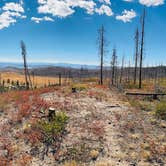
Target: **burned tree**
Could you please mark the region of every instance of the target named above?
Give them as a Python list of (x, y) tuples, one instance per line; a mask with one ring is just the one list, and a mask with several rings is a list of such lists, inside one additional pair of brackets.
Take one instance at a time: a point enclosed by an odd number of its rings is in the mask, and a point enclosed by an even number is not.
[(112, 76), (111, 81), (112, 79), (111, 84), (114, 85), (115, 80), (115, 76), (116, 72), (115, 74), (116, 70), (117, 59), (116, 50), (114, 47), (113, 51), (111, 63), (111, 69), (112, 71), (111, 78)]
[(135, 58), (134, 56), (135, 62), (134, 75), (134, 84), (136, 84), (137, 76), (137, 70), (138, 60), (139, 56), (138, 58), (139, 54), (139, 34), (138, 27), (135, 34)]
[(104, 26), (102, 25), (103, 26), (99, 29), (98, 34), (99, 32), (98, 41), (99, 52), (100, 60), (100, 79), (99, 84), (102, 85), (103, 85), (103, 73), (104, 59), (106, 45), (105, 32)]
[(131, 63), (129, 59), (128, 63), (128, 67), (127, 70), (128, 68), (127, 73), (127, 82), (130, 83), (131, 79), (130, 80), (131, 74)]
[(157, 82), (158, 78), (157, 80), (158, 76), (158, 70), (157, 66), (155, 67), (154, 68), (154, 90), (156, 93), (157, 90), (157, 85), (158, 87)]
[(62, 74), (60, 73), (58, 74), (59, 78), (59, 86), (63, 85), (62, 84)]
[(144, 46), (144, 42), (145, 28), (145, 17), (146, 13), (145, 8), (144, 8), (142, 20), (142, 25), (141, 40), (141, 46), (140, 55), (140, 59), (139, 74), (139, 87), (141, 90), (142, 86), (142, 70), (143, 56)]
[(120, 80), (119, 81), (121, 85), (122, 82), (123, 75), (124, 65), (125, 57), (123, 55), (122, 59), (122, 63), (120, 71)]
[(35, 86), (35, 72), (33, 71), (31, 72), (33, 83), (32, 82), (33, 86), (34, 88)]
[(0, 85), (2, 84), (1, 80), (2, 82), (2, 76), (0, 72)]
[(32, 82), (31, 81), (29, 72), (27, 63), (26, 54), (27, 54), (26, 49), (25, 43), (22, 41), (21, 42), (21, 46), (22, 54), (24, 65), (24, 71), (25, 79), (26, 89), (32, 88)]

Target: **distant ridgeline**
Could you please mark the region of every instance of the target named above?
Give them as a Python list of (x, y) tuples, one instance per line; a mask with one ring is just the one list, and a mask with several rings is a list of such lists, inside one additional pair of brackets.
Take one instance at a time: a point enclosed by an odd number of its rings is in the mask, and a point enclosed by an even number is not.
[[(42, 63), (38, 62), (40, 63), (36, 63), (32, 62), (34, 63), (28, 63), (28, 67), (31, 68), (51, 67), (51, 66), (53, 67), (57, 67), (74, 68), (78, 69), (82, 67), (85, 68), (91, 69), (95, 69), (99, 66), (93, 65), (85, 65), (77, 64), (61, 63)], [(18, 63), (10, 62), (0, 62), (0, 69), (9, 68), (21, 68), (19, 69), (23, 68), (23, 63), (19, 62), (21, 63), (16, 62)]]
[[(63, 78), (63, 75), (65, 78), (68, 74), (69, 77), (81, 77), (85, 78), (92, 77), (98, 77), (99, 75), (99, 70), (96, 66), (96, 69), (80, 68), (81, 69), (72, 68), (66, 67), (68, 68), (62, 67), (47, 67), (43, 68), (37, 68), (30, 70), (32, 71), (36, 74), (34, 75), (47, 76), (54, 76), (59, 74), (60, 72)], [(142, 74), (143, 79), (146, 78), (155, 78), (157, 75), (158, 79), (160, 77), (166, 77), (166, 66), (162, 66), (164, 67), (153, 67), (143, 68), (142, 73), (143, 71), (143, 76)], [(123, 73), (123, 77), (128, 77), (129, 75), (132, 80), (134, 73), (134, 68), (124, 68)], [(111, 76), (111, 68), (107, 66), (103, 72), (104, 77), (106, 78), (110, 78)], [(119, 74), (120, 76), (121, 69), (117, 67), (116, 71), (118, 76)]]
[[(81, 77), (85, 78), (92, 77), (98, 77), (99, 75), (99, 67), (94, 65), (85, 65), (73, 64), (57, 63), (53, 64), (45, 63), (29, 63), (30, 74), (31, 73), (35, 74), (33, 75), (46, 76), (56, 76), (60, 74), (61, 74), (62, 77), (69, 77), (71, 78), (78, 77), (76, 78)], [(162, 77), (166, 77), (166, 66), (158, 66), (156, 67), (145, 67), (142, 69), (143, 75), (143, 79), (150, 78), (148, 79), (157, 77), (159, 78)], [(23, 72), (23, 64), (21, 63), (0, 63), (0, 70), (2, 71), (6, 71)], [(123, 70), (123, 77), (130, 77), (132, 80), (134, 73), (134, 68), (132, 67), (125, 67)], [(106, 78), (110, 78), (111, 76), (111, 67), (105, 67), (103, 73), (104, 77)], [(121, 71), (121, 69), (120, 67), (116, 67), (116, 71), (117, 75), (120, 75)]]

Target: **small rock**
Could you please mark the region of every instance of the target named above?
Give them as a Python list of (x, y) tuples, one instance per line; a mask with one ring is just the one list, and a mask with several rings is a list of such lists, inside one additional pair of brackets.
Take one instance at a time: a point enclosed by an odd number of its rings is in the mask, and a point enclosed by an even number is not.
[(152, 125), (156, 125), (157, 124), (157, 120), (153, 118), (151, 118), (150, 121)]
[(137, 166), (137, 164), (138, 163), (134, 162), (129, 165), (131, 166)]
[(91, 150), (93, 151), (90, 151), (90, 157), (94, 160), (96, 160), (99, 154), (99, 151), (95, 150)]
[(0, 156), (2, 156), (6, 157), (8, 154), (8, 150), (4, 149), (6, 150), (0, 150)]
[(160, 125), (161, 126), (159, 127), (166, 128), (166, 122), (161, 122)]
[(145, 150), (141, 152), (141, 157), (146, 161), (150, 159), (151, 155), (150, 151)]
[(132, 134), (131, 137), (132, 139), (136, 139), (135, 140), (140, 138), (140, 134)]
[(140, 146), (145, 150), (149, 150), (150, 149), (150, 145), (148, 143), (144, 143)]
[(39, 154), (39, 148), (37, 147), (35, 147), (30, 150), (30, 154), (33, 156), (35, 156)]

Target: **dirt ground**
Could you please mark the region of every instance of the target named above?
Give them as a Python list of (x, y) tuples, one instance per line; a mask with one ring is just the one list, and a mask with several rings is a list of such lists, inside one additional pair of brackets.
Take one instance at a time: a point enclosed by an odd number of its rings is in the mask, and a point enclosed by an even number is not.
[[(162, 166), (166, 165), (166, 122), (157, 119), (151, 114), (138, 110), (130, 105), (127, 98), (113, 89), (92, 87), (75, 93), (71, 93), (69, 88), (65, 87), (59, 90), (43, 93), (39, 97), (56, 109), (56, 112), (65, 112), (69, 118), (67, 124), (65, 133), (60, 142), (58, 150), (54, 154), (54, 150), (50, 145), (47, 155), (42, 156), (45, 149), (45, 147), (42, 143), (35, 146), (33, 146), (27, 142), (21, 137), (18, 138), (18, 133), (24, 132), (25, 128), (27, 128), (27, 124), (30, 124), (29, 119), (25, 119), (19, 124), (13, 124), (11, 121), (16, 111), (11, 104), (5, 109), (8, 111), (0, 111), (0, 139), (1, 137), (0, 147), (5, 146), (4, 138), (11, 142), (14, 147), (12, 152), (9, 152), (7, 148), (0, 151), (1, 158), (12, 153), (9, 165), (15, 166), (20, 165), (43, 166), (56, 166), (61, 165), (70, 166), (83, 166), (81, 165), (90, 166), (158, 166)], [(30, 160), (25, 164), (19, 160)], [(0, 161), (0, 166), (4, 166), (4, 162)], [(35, 112), (32, 112), (31, 117), (35, 117)]]

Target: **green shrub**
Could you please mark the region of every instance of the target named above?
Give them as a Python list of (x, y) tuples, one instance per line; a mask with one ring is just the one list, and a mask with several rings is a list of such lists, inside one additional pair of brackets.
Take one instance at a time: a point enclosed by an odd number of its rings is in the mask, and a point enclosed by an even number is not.
[(38, 128), (42, 131), (43, 135), (43, 139), (45, 140), (42, 140), (46, 143), (51, 144), (62, 135), (65, 129), (65, 126), (67, 122), (68, 118), (66, 114), (62, 112), (60, 112), (56, 114), (53, 120), (50, 121), (42, 120), (38, 122)]
[(134, 89), (138, 88), (138, 85), (136, 84), (130, 83), (126, 83), (125, 86), (126, 89)]
[(141, 108), (142, 106), (140, 102), (138, 100), (132, 99), (129, 98), (129, 102), (132, 107)]
[(156, 116), (164, 120), (166, 120), (166, 101), (161, 101), (158, 105), (157, 103), (156, 111), (155, 112)]
[(87, 85), (85, 84), (74, 84), (73, 83), (72, 88), (76, 88), (76, 90), (81, 91), (86, 90), (87, 89)]

